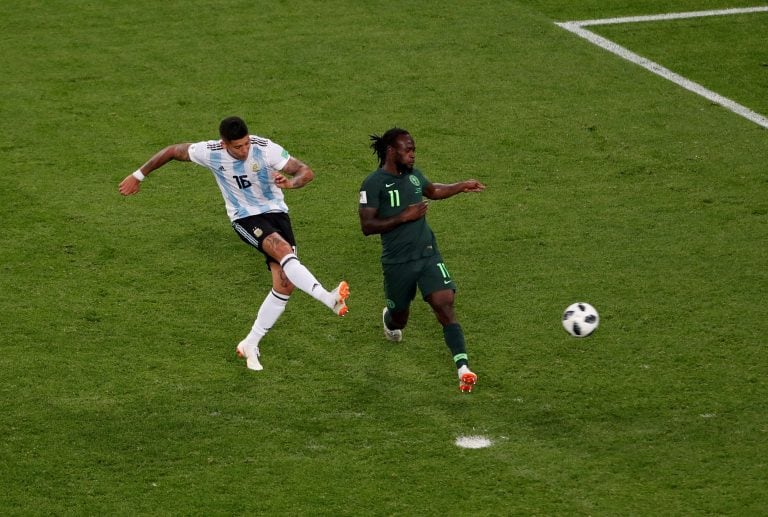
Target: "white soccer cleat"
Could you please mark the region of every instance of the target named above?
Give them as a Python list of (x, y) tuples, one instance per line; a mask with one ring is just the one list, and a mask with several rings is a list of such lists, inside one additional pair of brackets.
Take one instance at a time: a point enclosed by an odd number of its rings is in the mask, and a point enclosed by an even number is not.
[(402, 341), (402, 330), (400, 329), (390, 330), (387, 326), (385, 320), (385, 316), (387, 312), (387, 308), (385, 307), (382, 314), (382, 320), (384, 332), (386, 339), (393, 342), (398, 342)]
[(237, 345), (236, 352), (239, 357), (246, 359), (246, 363), (248, 368), (255, 371), (259, 371), (263, 370), (263, 367), (259, 361), (259, 357), (260, 353), (258, 345), (252, 345), (243, 340)]
[(333, 309), (334, 313), (341, 317), (348, 313), (348, 308), (346, 304), (346, 300), (350, 294), (349, 284), (345, 281), (342, 281), (331, 293), (334, 298), (335, 302)]

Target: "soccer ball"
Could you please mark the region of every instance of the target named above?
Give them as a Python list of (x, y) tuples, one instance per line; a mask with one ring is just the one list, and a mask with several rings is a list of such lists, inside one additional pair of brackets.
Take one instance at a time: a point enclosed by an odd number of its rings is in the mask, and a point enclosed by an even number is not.
[(599, 314), (593, 306), (584, 302), (577, 302), (567, 307), (563, 313), (562, 322), (564, 328), (571, 336), (579, 338), (586, 337), (592, 334), (599, 325)]

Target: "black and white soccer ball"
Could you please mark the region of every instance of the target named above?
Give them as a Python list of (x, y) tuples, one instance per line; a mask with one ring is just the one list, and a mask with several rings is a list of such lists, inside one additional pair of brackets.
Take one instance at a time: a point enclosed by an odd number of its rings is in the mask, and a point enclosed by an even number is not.
[(566, 308), (563, 314), (562, 321), (563, 327), (571, 336), (579, 338), (586, 337), (592, 334), (597, 328), (599, 324), (599, 315), (595, 308), (588, 303), (582, 302), (578, 302), (572, 304)]

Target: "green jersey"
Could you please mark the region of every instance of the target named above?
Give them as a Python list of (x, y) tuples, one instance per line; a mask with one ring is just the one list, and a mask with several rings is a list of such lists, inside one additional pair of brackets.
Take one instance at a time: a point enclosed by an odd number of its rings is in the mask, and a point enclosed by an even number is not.
[[(421, 202), (423, 189), (431, 183), (419, 170), (413, 169), (411, 173), (399, 175), (392, 174), (380, 168), (372, 173), (363, 181), (360, 191), (359, 208), (377, 208), (379, 218), (387, 218), (397, 215), (410, 205)], [(381, 264), (396, 264), (431, 256), (438, 252), (434, 234), (424, 218), (418, 220), (405, 223), (388, 232), (381, 234), (382, 249)]]

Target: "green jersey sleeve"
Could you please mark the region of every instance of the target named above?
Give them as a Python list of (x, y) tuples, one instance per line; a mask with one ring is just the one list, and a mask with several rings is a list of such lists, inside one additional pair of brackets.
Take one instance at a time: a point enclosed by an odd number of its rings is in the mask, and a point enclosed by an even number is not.
[(376, 171), (367, 177), (363, 182), (360, 188), (359, 197), (359, 208), (379, 208), (379, 203), (380, 191), (382, 186), (381, 181)]

